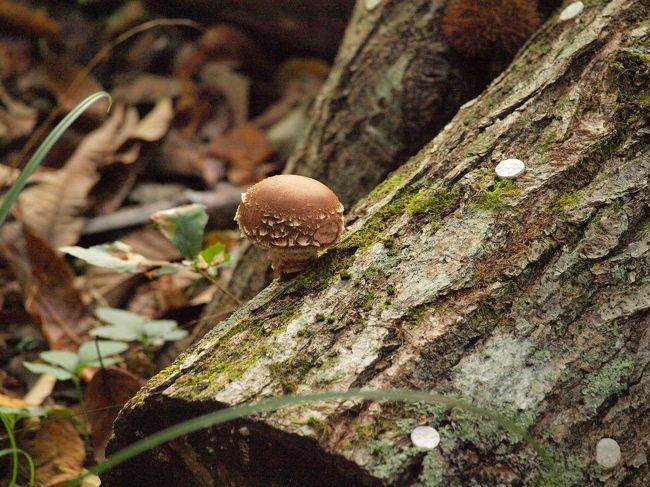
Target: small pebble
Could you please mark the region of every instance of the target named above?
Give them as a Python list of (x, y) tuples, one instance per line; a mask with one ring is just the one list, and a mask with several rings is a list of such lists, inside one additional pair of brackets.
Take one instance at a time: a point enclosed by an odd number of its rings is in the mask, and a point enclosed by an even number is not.
[(411, 433), (411, 440), (413, 444), (417, 447), (422, 448), (433, 449), (437, 447), (440, 441), (440, 436), (437, 430), (432, 427), (428, 426), (417, 426)]
[(596, 449), (596, 460), (603, 468), (608, 469), (612, 468), (618, 464), (621, 458), (621, 452), (620, 447), (614, 439), (610, 438), (602, 438), (598, 443)]
[(565, 21), (574, 18), (580, 14), (584, 9), (584, 4), (582, 1), (578, 1), (572, 3), (565, 8), (561, 13), (559, 17), (559, 21)]
[(366, 0), (365, 3), (366, 9), (370, 11), (377, 7), (381, 2), (381, 0)]
[(525, 165), (522, 160), (516, 159), (507, 159), (502, 161), (497, 165), (495, 169), (497, 176), (501, 178), (514, 179), (522, 175), (525, 171)]

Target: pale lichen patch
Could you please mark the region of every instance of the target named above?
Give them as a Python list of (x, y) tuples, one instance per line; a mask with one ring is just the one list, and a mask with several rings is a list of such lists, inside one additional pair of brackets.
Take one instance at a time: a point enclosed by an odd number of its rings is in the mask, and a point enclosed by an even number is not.
[(560, 372), (557, 360), (553, 365), (536, 354), (534, 342), (526, 339), (517, 339), (508, 335), (496, 335), (480, 350), (464, 358), (454, 369), (454, 386), (461, 393), (476, 400), (479, 404), (496, 406), (511, 405), (523, 411), (535, 408), (544, 398), (553, 385)]

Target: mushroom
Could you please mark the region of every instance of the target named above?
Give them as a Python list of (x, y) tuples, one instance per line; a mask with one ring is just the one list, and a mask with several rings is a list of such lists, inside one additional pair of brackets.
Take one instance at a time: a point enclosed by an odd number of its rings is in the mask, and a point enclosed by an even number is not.
[(318, 250), (326, 248), (336, 242), (344, 228), (343, 207), (335, 194), (326, 186), (315, 179), (296, 175), (278, 175), (263, 180), (249, 188), (242, 196), (235, 218), (243, 234), (256, 245), (270, 250), (272, 267), (280, 277), (302, 271), (309, 262), (317, 258)]

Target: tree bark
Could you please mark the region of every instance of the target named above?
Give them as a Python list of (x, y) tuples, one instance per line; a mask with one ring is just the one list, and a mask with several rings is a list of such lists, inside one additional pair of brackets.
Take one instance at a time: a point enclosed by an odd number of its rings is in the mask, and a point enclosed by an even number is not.
[[(360, 0), (353, 13), (333, 69), (312, 109), (312, 116), (301, 141), (287, 164), (286, 173), (303, 175), (317, 179), (330, 187), (348, 209), (430, 140), (451, 118), (463, 103), (479, 94), (488, 82), (493, 71), (488, 63), (476, 64), (454, 54), (444, 41), (439, 26), (447, 0), (406, 0), (374, 3)], [(246, 247), (228, 285), (230, 292), (245, 301), (251, 298), (268, 284), (272, 276), (267, 252), (253, 247)], [(203, 314), (208, 317), (238, 308), (231, 297), (219, 293)]]
[[(537, 453), (513, 434), (465, 410), (377, 401), (327, 402), (281, 410), (201, 432), (149, 452), (112, 470), (103, 480), (106, 486), (227, 485), (443, 485), (448, 486), (491, 485), (614, 485), (643, 487), (650, 484), (648, 432), (650, 428), (650, 126), (650, 31), (648, 2), (644, 0), (591, 1), (577, 18), (564, 21), (553, 15), (506, 71), (480, 97), (465, 105), (443, 131), (356, 207), (343, 240), (298, 277), (270, 285), (152, 380), (118, 415), (111, 452), (161, 428), (208, 411), (284, 393), (323, 390), (410, 388), (453, 395), (508, 417), (531, 433), (560, 468), (550, 474)], [(413, 426), (425, 424), (436, 427), (442, 439), (438, 449), (415, 448), (408, 437)], [(619, 442), (622, 459), (608, 470), (596, 462), (596, 443), (607, 436)], [(515, 181), (497, 180), (493, 168), (500, 160), (515, 157), (524, 160), (528, 171)]]

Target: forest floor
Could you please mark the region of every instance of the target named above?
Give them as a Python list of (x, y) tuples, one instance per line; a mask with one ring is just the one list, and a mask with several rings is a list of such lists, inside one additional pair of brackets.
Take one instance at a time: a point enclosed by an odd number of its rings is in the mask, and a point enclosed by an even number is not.
[[(5, 195), (32, 154), (58, 121), (89, 95), (105, 90), (112, 95), (112, 108), (107, 112), (106, 99), (94, 104), (65, 132), (30, 179), (0, 232), (0, 415), (7, 430), (0, 432), (0, 448), (20, 448), (35, 462), (35, 485), (61, 485), (102, 459), (114, 416), (145, 380), (168, 364), (204, 330), (196, 330), (202, 309), (221, 288), (218, 281), (227, 278), (238, 255), (241, 240), (232, 220), (241, 192), (260, 179), (279, 172), (306, 123), (306, 112), (329, 72), (331, 59), (285, 44), (271, 46), (231, 23), (198, 24), (189, 20), (166, 20), (141, 1), (31, 2), (0, 0), (0, 184)], [(209, 256), (178, 247), (164, 224), (173, 222), (174, 212), (158, 217), (159, 232), (150, 223), (152, 213), (191, 203), (203, 204), (209, 218), (206, 226), (202, 207), (191, 238), (198, 239), (198, 249), (212, 248)], [(30, 484), (30, 464), (13, 449), (0, 458), (0, 484)], [(77, 259), (59, 249), (72, 246), (94, 249), (89, 259)], [(101, 258), (118, 257), (102, 267), (94, 266)], [(201, 264), (220, 264), (218, 274)], [(107, 339), (103, 349), (94, 343), (97, 338)], [(119, 240), (125, 245), (104, 246)], [(322, 51), (334, 53), (336, 45)]]

